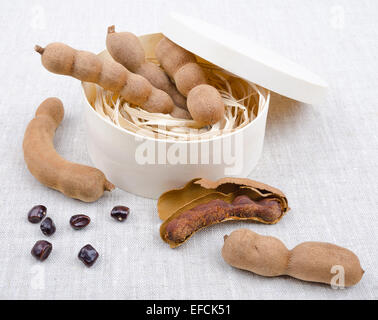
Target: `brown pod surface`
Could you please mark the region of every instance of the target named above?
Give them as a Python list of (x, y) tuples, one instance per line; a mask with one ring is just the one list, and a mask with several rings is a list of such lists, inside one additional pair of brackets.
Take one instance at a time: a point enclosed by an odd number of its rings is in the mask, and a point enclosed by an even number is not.
[(184, 109), (180, 108), (176, 106), (175, 106), (173, 110), (170, 114), (171, 116), (175, 118), (191, 120), (192, 118), (189, 112)]
[(95, 201), (103, 195), (104, 191), (110, 191), (114, 189), (114, 185), (108, 181), (103, 173), (99, 170), (95, 168), (70, 162), (61, 157), (54, 149), (53, 140), (55, 132), (62, 120), (64, 115), (64, 110), (62, 102), (56, 98), (48, 98), (39, 106), (35, 114), (35, 118), (30, 121), (25, 132), (23, 143), (24, 158), (28, 168), (32, 175), (40, 182), (48, 187), (52, 188), (61, 192), (67, 196), (87, 202)]
[[(179, 46), (164, 36), (158, 43), (155, 49), (155, 54), (158, 60), (168, 75), (174, 78), (174, 76), (179, 69), (187, 64), (192, 63), (197, 63), (197, 61), (194, 54), (190, 52)], [(205, 76), (202, 70), (201, 70), (203, 77)]]
[(224, 117), (224, 104), (222, 99), (218, 92), (215, 88), (211, 86), (206, 84), (202, 84), (195, 87), (190, 91), (187, 99), (188, 103), (188, 109), (191, 115), (197, 122), (205, 124), (205, 125), (210, 123), (212, 124), (217, 122)]
[[(208, 84), (204, 71), (198, 64), (195, 55), (179, 46), (170, 40), (164, 37), (157, 45), (155, 51), (156, 56), (162, 66), (169, 76), (174, 79), (178, 90), (183, 95), (188, 97), (187, 103), (188, 109), (194, 120), (204, 125), (210, 125), (214, 124), (223, 118), (224, 112), (224, 104), (219, 92)], [(194, 90), (200, 85), (200, 89)]]
[(108, 27), (106, 41), (106, 45), (107, 49), (114, 60), (121, 64), (129, 70), (135, 73), (140, 66), (145, 62), (145, 53), (143, 48), (137, 36), (130, 32), (115, 32), (115, 25)]
[[(200, 85), (204, 85), (211, 86), (207, 85), (207, 81), (204, 73), (201, 67), (196, 63), (189, 63), (184, 65), (176, 71), (174, 78), (175, 78), (176, 85), (179, 91), (184, 95), (188, 97), (189, 93), (193, 89)], [(218, 92), (215, 88), (213, 89)]]
[(137, 36), (130, 32), (115, 32), (115, 26), (109, 26), (106, 41), (107, 50), (113, 58), (116, 61), (132, 72), (140, 75), (147, 79), (153, 86), (167, 93), (172, 99), (176, 106), (186, 109), (186, 100), (184, 96), (180, 94), (165, 72), (157, 65), (151, 62), (146, 61), (144, 48)]
[(96, 83), (105, 89), (119, 94), (127, 101), (137, 105), (150, 112), (170, 113), (173, 109), (174, 103), (167, 93), (152, 86), (147, 79), (139, 75), (132, 73), (119, 63), (109, 59), (102, 59), (98, 56), (90, 52), (77, 50), (63, 43), (52, 43), (44, 48), (37, 45), (35, 49), (41, 56), (43, 66), (49, 71), (58, 74), (71, 76), (82, 81)]
[(176, 106), (182, 109), (187, 110), (187, 99), (177, 90), (175, 86), (167, 75), (159, 66), (154, 63), (150, 62), (146, 62), (137, 69), (136, 73), (148, 79), (153, 86), (167, 93), (171, 97), (173, 101)]
[(289, 251), (285, 245), (277, 238), (269, 236), (262, 236), (247, 229), (238, 229), (225, 238), (225, 239), (222, 251), (222, 256), (227, 263), (237, 268), (250, 271), (263, 276), (267, 276), (271, 277), (285, 274), (288, 260), (289, 258)]
[[(232, 232), (229, 236), (225, 236), (224, 243), (222, 250), (222, 256), (225, 261), (232, 266), (240, 269), (247, 270), (260, 275), (272, 277), (273, 276), (288, 275), (301, 280), (330, 284), (348, 287), (357, 284), (361, 279), (364, 273), (361, 267), (358, 257), (351, 251), (333, 244), (321, 242), (305, 242), (290, 250), (278, 239), (274, 237), (260, 235), (248, 229), (239, 229)], [(344, 271), (344, 283), (337, 282), (331, 283), (335, 273), (333, 267), (341, 267)]]
[[(287, 274), (301, 280), (326, 283), (330, 283), (336, 272), (339, 272), (338, 268), (343, 268), (345, 279), (345, 286), (349, 287), (359, 282), (362, 277), (364, 272), (361, 267), (359, 259), (352, 251), (334, 244), (321, 242), (304, 242), (293, 248), (290, 252), (291, 255), (288, 266)], [(335, 267), (334, 272), (331, 272), (333, 267)]]

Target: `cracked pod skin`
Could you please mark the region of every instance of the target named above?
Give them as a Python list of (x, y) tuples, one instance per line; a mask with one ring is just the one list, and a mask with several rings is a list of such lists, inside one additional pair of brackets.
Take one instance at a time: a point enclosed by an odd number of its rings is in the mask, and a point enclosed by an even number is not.
[(223, 178), (215, 182), (205, 179), (197, 179), (188, 182), (182, 189), (175, 189), (162, 194), (158, 201), (158, 209), (159, 217), (164, 221), (160, 228), (160, 232), (161, 238), (173, 248), (180, 246), (198, 231), (211, 225), (231, 220), (246, 220), (259, 222), (267, 224), (276, 224), (289, 210), (287, 198), (280, 190), (262, 183), (248, 179), (238, 178)]

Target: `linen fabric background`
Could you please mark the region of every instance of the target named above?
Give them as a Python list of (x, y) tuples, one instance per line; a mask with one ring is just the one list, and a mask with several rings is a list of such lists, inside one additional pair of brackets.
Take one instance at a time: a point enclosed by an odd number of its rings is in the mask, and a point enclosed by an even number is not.
[[(378, 108), (377, 104), (378, 68), (378, 1), (372, 0), (328, 1), (292, 0), (286, 1), (228, 0), (206, 1), (28, 1), (0, 1), (0, 29), (2, 45), (0, 49), (1, 158), (0, 173), (3, 184), (0, 196), (1, 210), (0, 239), (0, 298), (9, 299), (378, 299), (377, 269), (378, 191)], [(22, 139), (27, 124), (33, 117), (36, 107), (48, 96), (58, 96), (65, 105), (65, 118), (56, 135), (55, 141), (58, 152), (70, 160), (90, 165), (82, 115), (83, 99), (79, 81), (49, 73), (41, 66), (40, 57), (32, 50), (35, 44), (45, 45), (55, 41), (64, 42), (76, 48), (98, 52), (104, 49), (107, 26), (115, 24), (118, 30), (142, 34), (158, 32), (163, 13), (173, 10), (204, 19), (272, 49), (320, 74), (329, 84), (329, 93), (324, 102), (317, 105), (305, 105), (274, 94), (270, 105), (263, 156), (250, 177), (280, 188), (286, 193), (292, 210), (275, 226), (252, 223), (227, 223), (211, 227), (196, 234), (186, 245), (174, 250), (160, 239), (156, 202), (118, 190), (106, 195), (97, 202), (88, 204), (73, 200), (43, 186), (27, 172), (22, 153)], [(220, 254), (224, 235), (240, 227), (249, 228), (261, 234), (279, 237), (290, 249), (304, 241), (327, 241), (349, 248), (359, 256), (365, 274), (361, 282), (351, 289), (335, 290), (325, 285), (307, 283), (287, 277), (266, 278), (233, 268), (225, 263)], [(57, 226), (57, 232), (49, 239), (55, 248), (44, 264), (34, 260), (29, 252), (35, 241), (44, 238), (37, 225), (30, 224), (26, 218), (27, 211), (35, 204), (44, 204)], [(88, 270), (76, 257), (79, 249), (89, 242), (100, 252), (100, 259)], [(68, 223), (70, 216), (81, 213), (88, 214), (93, 222), (83, 231), (73, 231)], [(132, 208), (127, 222), (119, 223), (109, 217), (110, 209), (119, 203)]]

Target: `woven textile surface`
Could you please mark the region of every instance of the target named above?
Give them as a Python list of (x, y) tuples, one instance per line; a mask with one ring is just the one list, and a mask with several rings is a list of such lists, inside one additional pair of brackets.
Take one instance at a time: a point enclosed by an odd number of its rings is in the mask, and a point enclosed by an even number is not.
[[(232, 0), (204, 1), (26, 1), (0, 1), (0, 32), (2, 45), (0, 49), (0, 102), (1, 106), (0, 129), (0, 174), (3, 185), (0, 196), (1, 210), (0, 239), (0, 298), (7, 299), (299, 299), (378, 299), (378, 255), (377, 251), (378, 211), (378, 110), (377, 100), (378, 74), (378, 30), (377, 26), (378, 2), (374, 0), (329, 1), (292, 0), (284, 1)], [(55, 137), (56, 148), (65, 158), (90, 165), (83, 122), (83, 99), (80, 82), (49, 73), (41, 66), (40, 58), (33, 50), (34, 45), (60, 41), (79, 49), (99, 52), (105, 48), (106, 27), (115, 23), (117, 29), (142, 34), (158, 32), (163, 15), (168, 9), (188, 14), (222, 26), (279, 53), (320, 74), (329, 84), (329, 92), (323, 103), (315, 105), (302, 104), (273, 93), (269, 111), (263, 155), (250, 178), (281, 188), (288, 197), (291, 210), (278, 224), (273, 226), (254, 223), (224, 223), (199, 232), (180, 248), (173, 250), (160, 239), (158, 230), (161, 222), (157, 214), (156, 201), (136, 196), (118, 189), (89, 204), (73, 200), (43, 186), (28, 172), (23, 159), (22, 142), (24, 131), (40, 102), (50, 96), (60, 97), (65, 106), (65, 117)], [(361, 282), (353, 288), (334, 290), (328, 286), (308, 283), (287, 277), (267, 278), (232, 268), (223, 261), (220, 253), (224, 235), (243, 226), (261, 234), (279, 237), (290, 249), (304, 241), (326, 241), (351, 249), (359, 256), (365, 274)], [(54, 248), (50, 257), (43, 263), (37, 262), (29, 253), (36, 240), (44, 238), (38, 226), (30, 224), (25, 216), (34, 204), (44, 204), (57, 226), (57, 233), (50, 238)], [(76, 257), (79, 249), (89, 242), (100, 252), (100, 259), (88, 270)], [(91, 216), (93, 222), (83, 231), (73, 231), (68, 223), (70, 216), (81, 213)], [(118, 223), (109, 216), (110, 209), (119, 203), (131, 207), (131, 214), (126, 222)]]

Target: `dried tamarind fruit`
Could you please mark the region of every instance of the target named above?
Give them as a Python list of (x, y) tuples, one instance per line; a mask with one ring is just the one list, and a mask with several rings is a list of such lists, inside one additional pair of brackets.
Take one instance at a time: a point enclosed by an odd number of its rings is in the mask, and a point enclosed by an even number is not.
[(225, 178), (214, 182), (204, 179), (195, 179), (191, 181), (183, 188), (169, 191), (160, 196), (158, 203), (158, 209), (159, 215), (164, 221), (160, 228), (160, 232), (161, 238), (173, 248), (177, 247), (184, 243), (196, 232), (211, 225), (231, 220), (246, 220), (255, 221), (267, 224), (275, 224), (284, 216), (289, 209), (286, 197), (280, 190), (258, 182), (249, 179)]
[(196, 232), (203, 228), (219, 223), (231, 220), (254, 220), (269, 224), (275, 223), (282, 217), (282, 206), (279, 200), (267, 198), (258, 201), (254, 201), (245, 195), (240, 195), (233, 200), (231, 204), (223, 200), (218, 199), (202, 204), (198, 205), (193, 208), (173, 216), (163, 223), (160, 230), (162, 239), (169, 244), (173, 248), (182, 244), (192, 236)]
[(176, 106), (174, 106), (173, 110), (170, 114), (171, 116), (175, 118), (191, 120), (192, 118), (190, 114), (187, 110), (180, 108)]
[[(345, 248), (330, 243), (320, 242), (305, 242), (298, 245), (290, 251), (278, 238), (260, 235), (248, 229), (239, 229), (234, 231), (228, 236), (224, 236), (224, 244), (222, 250), (222, 257), (227, 263), (236, 268), (247, 270), (262, 276), (273, 277), (283, 275), (287, 275), (305, 281), (325, 283), (337, 286), (344, 286), (348, 287), (357, 284), (362, 278), (364, 271), (361, 267), (358, 257), (351, 251)], [(336, 274), (332, 271), (335, 266), (343, 269), (342, 278), (337, 281), (331, 282)]]
[(107, 59), (102, 59), (98, 56), (90, 52), (77, 50), (63, 43), (52, 43), (43, 48), (39, 46), (35, 46), (35, 51), (41, 54), (42, 65), (50, 72), (58, 74), (71, 76), (82, 81), (95, 83), (107, 90), (120, 94), (126, 101), (139, 106), (147, 111), (157, 113), (170, 113), (173, 109), (174, 105), (172, 100), (167, 93), (152, 86), (147, 79), (139, 75), (132, 73), (123, 66), (113, 60)]
[(163, 68), (168, 74), (174, 80), (178, 90), (181, 94), (187, 97), (187, 107), (193, 119), (199, 123), (206, 125), (210, 125), (214, 124), (223, 118), (224, 114), (224, 103), (220, 94), (215, 88), (208, 84), (204, 72), (198, 63), (193, 53), (186, 50), (165, 37), (157, 44), (155, 51), (156, 56)]
[(284, 214), (289, 210), (287, 198), (281, 190), (260, 182), (245, 178), (236, 178), (227, 177), (214, 181), (202, 178), (197, 178), (188, 182), (184, 187), (167, 191), (159, 197), (157, 206), (160, 219), (165, 220), (180, 210), (187, 210), (192, 208), (196, 205), (208, 202), (212, 200), (219, 199), (226, 201), (230, 203), (237, 195), (244, 194), (254, 201), (269, 197), (278, 199), (282, 203)]
[(155, 87), (166, 92), (172, 99), (175, 105), (186, 110), (186, 99), (176, 88), (167, 75), (159, 66), (154, 63), (146, 61), (145, 52), (141, 43), (137, 36), (130, 32), (115, 32), (115, 25), (108, 27), (108, 31), (106, 41), (107, 50), (113, 58), (116, 61), (132, 72), (140, 75), (145, 78)]
[(66, 160), (59, 155), (54, 148), (53, 140), (55, 132), (62, 120), (64, 115), (64, 110), (62, 102), (56, 98), (48, 98), (39, 106), (35, 114), (35, 118), (30, 121), (25, 132), (23, 143), (24, 159), (31, 174), (40, 182), (48, 187), (59, 191), (69, 197), (81, 200), (85, 202), (91, 202), (96, 200), (102, 196), (105, 191), (110, 191), (114, 189), (114, 185), (106, 179), (105, 175), (99, 170), (95, 168), (71, 162)]

